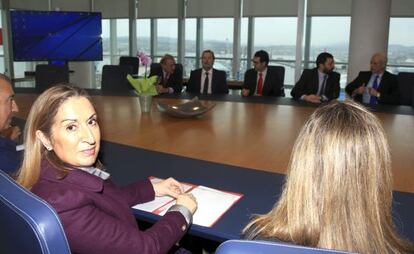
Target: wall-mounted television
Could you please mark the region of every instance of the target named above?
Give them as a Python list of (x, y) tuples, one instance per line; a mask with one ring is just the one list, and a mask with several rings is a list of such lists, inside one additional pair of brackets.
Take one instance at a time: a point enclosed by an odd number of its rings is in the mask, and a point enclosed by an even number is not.
[(97, 61), (102, 60), (101, 13), (93, 12), (75, 12), (53, 11), (29, 11), (11, 10), (11, 27), (14, 61)]

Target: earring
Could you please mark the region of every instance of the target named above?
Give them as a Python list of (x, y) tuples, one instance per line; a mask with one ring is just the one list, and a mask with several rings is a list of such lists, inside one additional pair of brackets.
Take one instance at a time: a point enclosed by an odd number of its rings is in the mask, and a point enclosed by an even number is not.
[(52, 150), (52, 147), (46, 147), (47, 150), (50, 151)]

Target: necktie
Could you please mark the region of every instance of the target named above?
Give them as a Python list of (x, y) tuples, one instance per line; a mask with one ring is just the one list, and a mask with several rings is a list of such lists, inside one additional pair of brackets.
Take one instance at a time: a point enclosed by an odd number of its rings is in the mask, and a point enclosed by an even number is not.
[(257, 93), (258, 95), (262, 95), (263, 85), (263, 77), (262, 72), (259, 72), (259, 77), (257, 85)]
[[(373, 83), (372, 88), (377, 90), (378, 88), (378, 80), (379, 76), (377, 75), (376, 75)], [(371, 95), (370, 98), (370, 104), (375, 105), (373, 104), (377, 104), (377, 97)]]
[(162, 83), (163, 87), (167, 87), (167, 85), (169, 77), (169, 73), (166, 73), (163, 78), (163, 82)]
[(208, 84), (209, 86), (208, 72), (205, 72), (205, 77), (203, 90), (203, 94), (208, 94)]
[(325, 92), (327, 77), (329, 75), (325, 74), (323, 80), (320, 92), (319, 93), (320, 97), (321, 96), (325, 94)]

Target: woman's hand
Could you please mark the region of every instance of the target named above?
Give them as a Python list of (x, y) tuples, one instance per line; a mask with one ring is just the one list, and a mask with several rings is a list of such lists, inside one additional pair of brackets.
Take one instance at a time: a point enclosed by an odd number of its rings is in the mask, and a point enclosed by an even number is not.
[(176, 198), (181, 194), (183, 193), (183, 189), (180, 183), (173, 178), (169, 178), (160, 182), (154, 183), (153, 184), (154, 191), (156, 196), (165, 196), (167, 195)]
[(183, 194), (182, 194), (177, 197), (177, 201), (176, 204), (181, 205), (187, 208), (193, 215), (197, 208), (197, 202), (193, 194), (189, 193), (185, 193)]

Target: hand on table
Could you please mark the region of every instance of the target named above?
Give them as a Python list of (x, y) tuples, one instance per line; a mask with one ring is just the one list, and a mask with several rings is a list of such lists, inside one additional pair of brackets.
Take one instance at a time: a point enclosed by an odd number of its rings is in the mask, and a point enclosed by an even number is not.
[(173, 178), (169, 178), (160, 182), (154, 183), (153, 184), (154, 191), (156, 196), (165, 196), (167, 195), (176, 198), (181, 194), (183, 193), (183, 189), (180, 183)]

